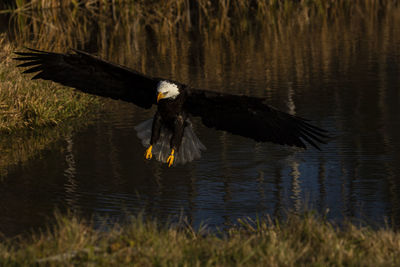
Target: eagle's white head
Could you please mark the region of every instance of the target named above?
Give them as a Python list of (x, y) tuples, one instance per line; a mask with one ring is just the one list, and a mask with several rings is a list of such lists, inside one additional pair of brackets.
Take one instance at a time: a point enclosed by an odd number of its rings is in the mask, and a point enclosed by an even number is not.
[(180, 92), (179, 91), (178, 85), (172, 82), (163, 80), (165, 81), (159, 81), (157, 88), (158, 95), (157, 98), (157, 102), (162, 99), (174, 99), (178, 96)]

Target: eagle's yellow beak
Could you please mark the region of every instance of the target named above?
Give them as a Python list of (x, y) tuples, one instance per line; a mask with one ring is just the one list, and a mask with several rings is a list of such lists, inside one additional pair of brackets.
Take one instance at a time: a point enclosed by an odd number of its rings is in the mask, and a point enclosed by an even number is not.
[(165, 97), (165, 94), (161, 92), (159, 94), (158, 92), (157, 100), (157, 104), (159, 101), (160, 100)]

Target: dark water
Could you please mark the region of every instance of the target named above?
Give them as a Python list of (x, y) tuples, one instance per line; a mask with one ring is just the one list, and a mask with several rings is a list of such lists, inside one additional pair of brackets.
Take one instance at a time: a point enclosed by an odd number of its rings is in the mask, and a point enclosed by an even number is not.
[(89, 45), (77, 45), (97, 52), (110, 60), (124, 64), (153, 75), (175, 79), (206, 89), (267, 97), (273, 106), (312, 120), (314, 124), (329, 131), (333, 139), (319, 151), (314, 149), (304, 150), (254, 141), (204, 127), (198, 120), (194, 122), (197, 134), (207, 148), (200, 160), (168, 169), (165, 164), (144, 160), (144, 150), (133, 127), (152, 116), (155, 110), (145, 111), (130, 104), (114, 101), (106, 101), (106, 110), (89, 126), (64, 137), (44, 150), (27, 163), (12, 167), (0, 185), (0, 232), (12, 235), (40, 226), (51, 220), (55, 208), (63, 212), (68, 209), (101, 222), (107, 218), (116, 221), (124, 220), (126, 214), (142, 212), (161, 221), (183, 215), (195, 226), (203, 222), (215, 228), (235, 223), (238, 217), (268, 215), (280, 218), (289, 210), (300, 211), (307, 206), (327, 215), (330, 220), (339, 221), (346, 217), (381, 226), (388, 222), (397, 227), (400, 220), (400, 37), (400, 15), (397, 9), (374, 18), (338, 19), (327, 25), (311, 24), (299, 28), (286, 26), (287, 33), (250, 32), (223, 38), (185, 33), (164, 39), (146, 36), (139, 39), (140, 32), (116, 41), (107, 35), (112, 30), (106, 29), (103, 37)]

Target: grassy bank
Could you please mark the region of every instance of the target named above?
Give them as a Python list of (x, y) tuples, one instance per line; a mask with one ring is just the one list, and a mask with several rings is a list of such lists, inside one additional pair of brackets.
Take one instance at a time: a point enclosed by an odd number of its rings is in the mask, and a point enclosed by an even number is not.
[(54, 83), (43, 81), (31, 81), (27, 75), (21, 75), (21, 70), (16, 68), (16, 63), (12, 60), (14, 48), (7, 41), (5, 37), (0, 35), (0, 150), (2, 154), (0, 158), (0, 177), (6, 174), (6, 167), (24, 162), (28, 160), (55, 141), (72, 131), (72, 125), (87, 124), (87, 118), (93, 117), (96, 111), (98, 111), (101, 104), (98, 98), (80, 93)]
[(24, 128), (39, 128), (45, 126), (54, 126), (70, 118), (82, 117), (90, 107), (96, 106), (99, 102), (97, 98), (92, 96), (82, 94), (68, 88), (60, 86), (52, 82), (40, 81), (30, 81), (29, 76), (21, 74), (21, 69), (16, 68), (16, 64), (12, 59), (14, 50), (10, 44), (6, 42), (4, 37), (0, 42), (0, 82), (1, 86), (0, 95), (0, 132), (10, 132)]
[(74, 265), (84, 266), (91, 264), (98, 266), (154, 266), (284, 266), (400, 266), (400, 234), (388, 229), (374, 230), (355, 226), (351, 224), (339, 229), (328, 222), (309, 213), (303, 216), (289, 215), (285, 221), (275, 222), (265, 219), (257, 221), (242, 221), (239, 227), (229, 229), (225, 235), (215, 235), (204, 230), (196, 231), (182, 223), (161, 226), (153, 221), (146, 221), (140, 218), (132, 218), (130, 222), (121, 226), (115, 226), (107, 232), (95, 230), (91, 224), (76, 218), (57, 216), (57, 221), (54, 227), (28, 238), (20, 238), (3, 241), (0, 245), (0, 262), (2, 266), (34, 265), (41, 263), (47, 266)]

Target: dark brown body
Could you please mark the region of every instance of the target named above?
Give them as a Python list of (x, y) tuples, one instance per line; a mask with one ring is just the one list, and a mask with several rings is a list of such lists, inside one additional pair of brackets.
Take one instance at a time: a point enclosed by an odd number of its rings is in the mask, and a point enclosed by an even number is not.
[(183, 111), (183, 107), (185, 100), (185, 95), (184, 90), (180, 89), (180, 94), (174, 99), (161, 99), (158, 104), (158, 108), (153, 120), (151, 140), (150, 145), (156, 144), (160, 136), (160, 132), (162, 127), (166, 127), (172, 134), (170, 142), (170, 148), (178, 151), (181, 143), (184, 131), (186, 124), (187, 114)]

